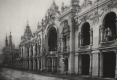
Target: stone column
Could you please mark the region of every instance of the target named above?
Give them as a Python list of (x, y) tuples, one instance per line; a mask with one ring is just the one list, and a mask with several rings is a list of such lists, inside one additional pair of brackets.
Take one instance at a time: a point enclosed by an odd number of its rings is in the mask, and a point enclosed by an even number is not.
[(92, 76), (92, 59), (93, 61), (92, 57), (92, 53), (90, 53), (90, 67), (89, 72), (89, 76)]
[(39, 58), (37, 58), (37, 71), (39, 71)]
[(52, 67), (51, 65), (52, 68), (52, 72), (54, 72), (54, 58), (52, 58)]
[(99, 71), (99, 77), (102, 78), (103, 76), (103, 57), (102, 52), (100, 52), (100, 55), (99, 58), (100, 56), (99, 60), (100, 58), (99, 63), (100, 63), (99, 66), (100, 64)]
[(35, 45), (33, 45), (33, 56), (34, 58), (36, 53), (35, 50)]
[[(74, 74), (74, 66), (75, 66), (74, 62), (75, 62), (74, 54), (75, 54), (75, 20), (73, 19), (68, 22), (70, 24), (70, 54), (69, 54), (69, 58), (68, 58), (68, 72), (69, 74)], [(70, 23), (71, 23), (71, 24)]]

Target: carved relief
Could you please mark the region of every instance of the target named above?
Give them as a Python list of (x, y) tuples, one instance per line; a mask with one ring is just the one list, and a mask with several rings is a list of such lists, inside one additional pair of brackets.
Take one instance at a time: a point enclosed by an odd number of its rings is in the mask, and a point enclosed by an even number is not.
[(92, 5), (92, 1), (88, 0), (84, 0), (84, 2), (82, 6), (80, 7), (84, 8), (88, 7), (86, 6)]
[(117, 8), (117, 0), (111, 0), (109, 3), (102, 8), (103, 11), (108, 12), (112, 10), (113, 8)]
[(93, 12), (89, 18), (92, 22), (94, 25), (99, 23), (99, 18), (103, 15), (104, 11), (97, 11), (97, 10)]

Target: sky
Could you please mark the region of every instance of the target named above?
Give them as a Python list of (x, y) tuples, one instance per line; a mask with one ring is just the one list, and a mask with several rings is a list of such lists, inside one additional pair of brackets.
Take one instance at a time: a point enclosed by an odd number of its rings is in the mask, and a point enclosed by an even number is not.
[[(9, 36), (10, 32), (11, 31), (13, 43), (14, 43), (17, 49), (21, 41), (21, 37), (24, 33), (25, 27), (26, 29), (27, 21), (29, 21), (30, 29), (31, 27), (32, 32), (35, 32), (36, 31), (38, 22), (41, 23), (42, 17), (43, 19), (47, 11), (52, 4), (52, 3), (54, 0), (0, 0), (0, 39), (1, 37), (0, 42), (0, 54), (2, 54), (2, 50), (5, 45), (5, 40), (6, 36)], [(61, 9), (62, 2), (64, 2), (65, 5), (70, 5), (70, 1), (72, 0), (55, 0), (55, 3), (59, 6), (59, 9)], [(80, 4), (82, 4), (84, 0), (80, 0)]]

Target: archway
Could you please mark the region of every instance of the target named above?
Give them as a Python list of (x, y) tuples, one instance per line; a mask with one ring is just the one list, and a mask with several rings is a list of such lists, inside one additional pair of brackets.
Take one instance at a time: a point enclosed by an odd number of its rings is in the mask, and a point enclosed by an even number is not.
[(115, 74), (116, 60), (116, 53), (115, 55), (114, 51), (110, 51), (112, 52), (103, 52), (103, 77), (111, 78), (115, 78)]
[(104, 18), (103, 23), (105, 30), (105, 35), (104, 33), (106, 40), (106, 41), (110, 41), (115, 40), (116, 36), (117, 36), (116, 33), (116, 13), (112, 12), (109, 12), (109, 14), (108, 12)]
[(90, 63), (90, 58), (89, 54), (83, 54), (81, 55), (82, 59), (81, 62), (82, 60), (82, 75), (89, 75), (89, 71)]
[(48, 38), (48, 43), (49, 51), (57, 51), (57, 32), (55, 28), (53, 26), (51, 29), (50, 27)]
[(51, 72), (52, 72), (52, 58), (50, 56), (48, 59), (48, 71)]
[(53, 57), (53, 72), (57, 72), (57, 57)]
[(82, 46), (90, 45), (90, 25), (87, 21), (86, 23), (84, 23), (81, 30), (82, 34), (82, 41), (83, 39), (82, 43), (83, 41)]
[(68, 68), (68, 59), (69, 58), (65, 57), (65, 62), (64, 60), (65, 67), (65, 71), (67, 74)]

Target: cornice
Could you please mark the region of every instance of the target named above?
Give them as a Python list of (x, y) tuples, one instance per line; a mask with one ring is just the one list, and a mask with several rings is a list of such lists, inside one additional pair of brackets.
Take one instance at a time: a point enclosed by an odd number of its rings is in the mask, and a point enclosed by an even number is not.
[[(105, 0), (103, 1), (104, 0), (97, 2), (97, 4), (96, 3), (91, 6), (91, 8), (89, 8), (89, 9), (85, 11), (80, 13), (79, 11), (79, 14), (74, 18), (78, 18), (88, 13), (89, 13), (97, 8), (97, 7), (100, 7), (109, 2), (111, 1), (109, 0)], [(96, 5), (98, 4), (98, 6)]]

